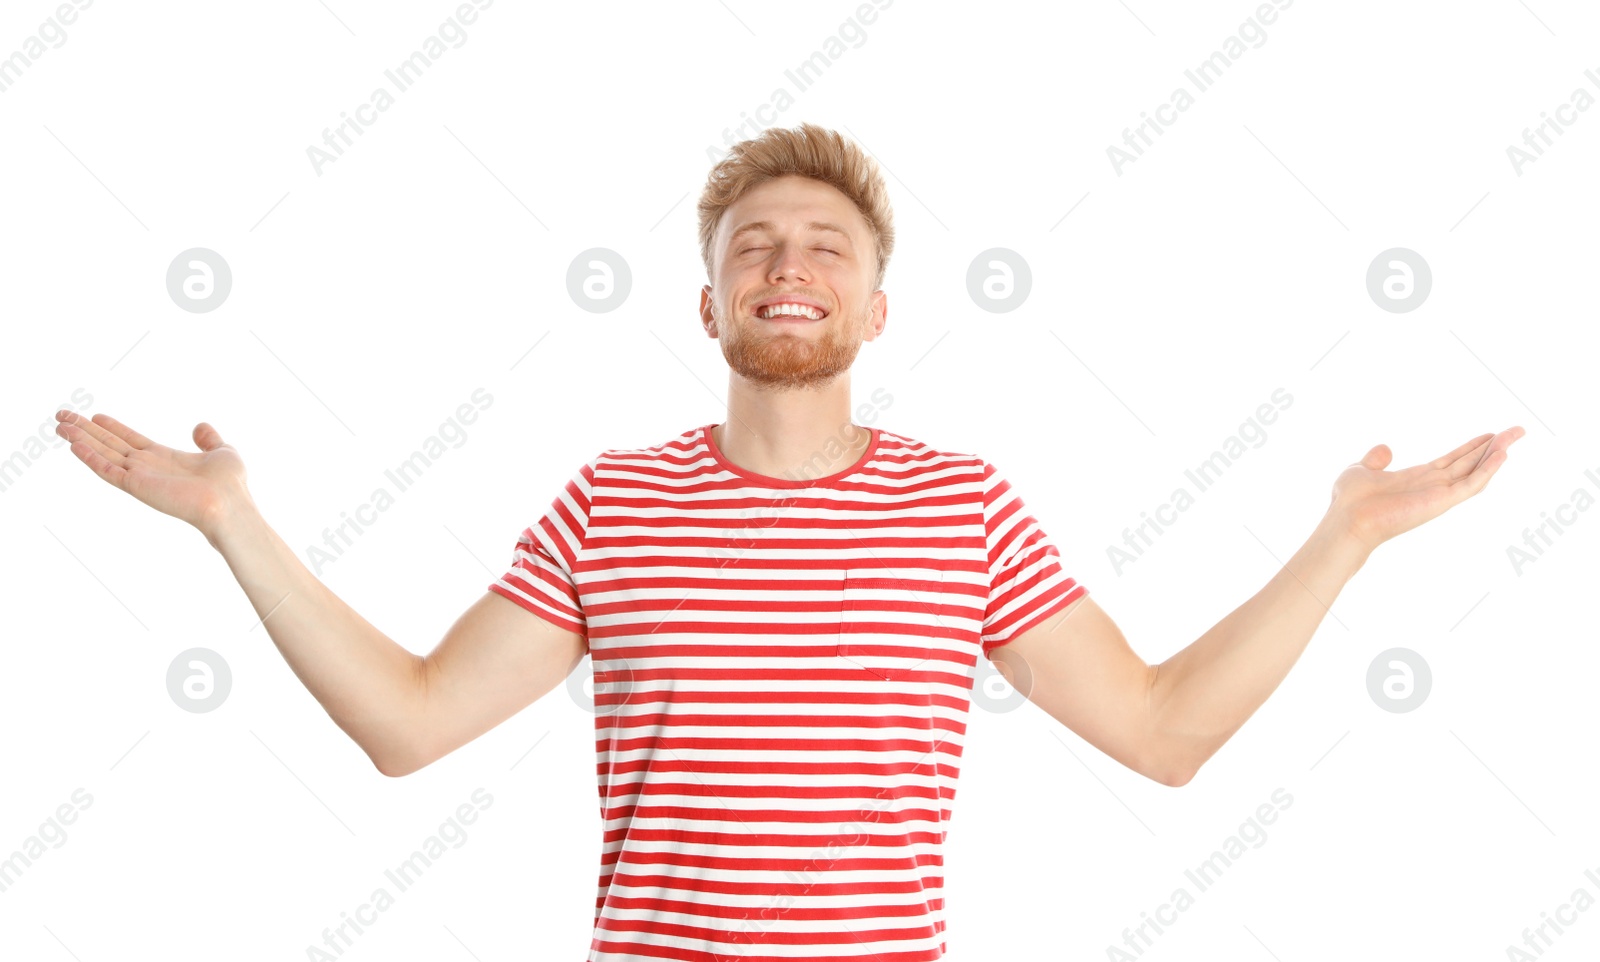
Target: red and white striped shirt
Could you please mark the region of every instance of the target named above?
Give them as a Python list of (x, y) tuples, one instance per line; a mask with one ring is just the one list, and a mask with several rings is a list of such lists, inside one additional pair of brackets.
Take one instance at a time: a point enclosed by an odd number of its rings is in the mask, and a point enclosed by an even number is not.
[(539, 520), (520, 535), (509, 570), (488, 588), (557, 625), (585, 635), (594, 673), (597, 772), (603, 835), (591, 962), (868, 960), (935, 961), (944, 955), (943, 854), (978, 658), (1065, 609), (1087, 591), (1060, 568), (1058, 551), (1002, 475), (979, 457), (942, 451), (876, 428), (865, 453), (847, 469), (812, 481), (761, 476), (734, 465), (714, 446), (709, 423), (652, 448), (607, 450), (581, 467)]

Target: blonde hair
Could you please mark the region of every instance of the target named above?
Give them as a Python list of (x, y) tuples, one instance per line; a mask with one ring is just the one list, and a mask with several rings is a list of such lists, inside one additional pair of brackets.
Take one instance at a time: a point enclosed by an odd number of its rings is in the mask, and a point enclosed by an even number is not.
[(872, 289), (880, 289), (894, 243), (892, 211), (884, 180), (875, 161), (857, 145), (836, 132), (810, 123), (802, 123), (796, 129), (773, 128), (733, 146), (727, 156), (713, 166), (698, 203), (699, 238), (708, 280), (713, 279), (713, 242), (722, 214), (752, 188), (780, 176), (794, 174), (820, 181), (841, 191), (863, 215), (873, 236), (877, 263)]

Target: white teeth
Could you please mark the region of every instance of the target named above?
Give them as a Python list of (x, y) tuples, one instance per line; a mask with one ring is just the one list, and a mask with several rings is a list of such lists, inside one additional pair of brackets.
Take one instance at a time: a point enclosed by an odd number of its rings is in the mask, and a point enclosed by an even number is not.
[(765, 307), (758, 312), (760, 317), (767, 319), (780, 315), (795, 316), (802, 316), (812, 319), (819, 319), (823, 316), (823, 312), (805, 305), (786, 303), (780, 303)]

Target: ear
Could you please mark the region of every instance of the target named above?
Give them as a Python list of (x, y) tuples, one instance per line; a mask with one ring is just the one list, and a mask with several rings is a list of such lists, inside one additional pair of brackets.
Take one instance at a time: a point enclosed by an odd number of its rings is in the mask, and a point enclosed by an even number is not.
[(701, 320), (708, 337), (714, 339), (718, 338), (713, 312), (713, 292), (710, 285), (703, 285), (701, 298), (700, 313)]
[(867, 335), (864, 340), (870, 341), (875, 340), (883, 331), (886, 325), (887, 315), (887, 297), (884, 291), (879, 290), (874, 292), (870, 300), (872, 311), (867, 324)]

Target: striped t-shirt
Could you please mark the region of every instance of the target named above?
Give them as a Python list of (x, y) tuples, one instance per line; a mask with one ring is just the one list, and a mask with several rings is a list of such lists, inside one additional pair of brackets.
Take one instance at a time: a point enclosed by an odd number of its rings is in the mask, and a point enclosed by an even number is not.
[(593, 669), (602, 852), (590, 962), (868, 960), (935, 961), (944, 955), (943, 852), (978, 659), (1087, 594), (1060, 566), (1058, 551), (1005, 478), (979, 457), (942, 451), (876, 428), (865, 454), (843, 471), (812, 480), (765, 477), (731, 464), (715, 446), (708, 423), (652, 448), (608, 450), (581, 466), (539, 520), (521, 533), (509, 570), (488, 588), (586, 639)]

